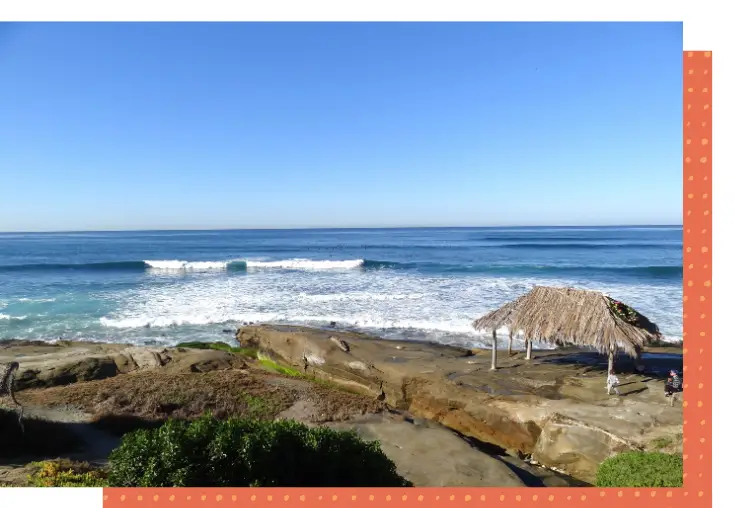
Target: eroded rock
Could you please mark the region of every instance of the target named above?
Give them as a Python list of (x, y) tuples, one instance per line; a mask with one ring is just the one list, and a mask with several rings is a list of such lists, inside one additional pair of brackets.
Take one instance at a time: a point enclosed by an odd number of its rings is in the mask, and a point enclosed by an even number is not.
[[(465, 435), (503, 448), (521, 456), (533, 456), (543, 464), (566, 471), (585, 481), (592, 481), (597, 467), (602, 460), (623, 450), (646, 448), (655, 435), (680, 433), (682, 422), (681, 407), (668, 408), (662, 396), (663, 388), (660, 380), (635, 374), (620, 377), (624, 384), (623, 397), (611, 399), (604, 390), (604, 373), (595, 371), (595, 355), (582, 352), (577, 360), (567, 352), (537, 352), (535, 360), (529, 363), (520, 356), (499, 355), (499, 370), (490, 371), (490, 355), (461, 348), (426, 343), (384, 340), (357, 333), (328, 331), (291, 326), (249, 326), (238, 329), (237, 339), (245, 347), (256, 347), (280, 362), (382, 398), (391, 406), (437, 422)], [(347, 349), (340, 347), (341, 342), (350, 345)]]
[(165, 368), (173, 371), (188, 372), (205, 372), (228, 369), (241, 369), (246, 367), (246, 361), (243, 357), (221, 350), (142, 347), (130, 347), (125, 345), (85, 343), (46, 344), (35, 342), (26, 345), (21, 341), (5, 344), (0, 350), (0, 363), (18, 361), (20, 365), (15, 382), (16, 390), (50, 387), (85, 381), (99, 380), (127, 373)]
[(396, 465), (398, 473), (418, 487), (428, 486), (437, 487), (461, 486), (474, 487), (521, 487), (526, 484), (504, 462), (473, 447), (460, 437), (446, 429), (431, 423), (416, 424), (397, 417), (383, 414), (366, 417), (360, 420), (328, 424), (332, 428), (354, 430), (362, 438), (369, 441), (379, 441), (383, 451)]

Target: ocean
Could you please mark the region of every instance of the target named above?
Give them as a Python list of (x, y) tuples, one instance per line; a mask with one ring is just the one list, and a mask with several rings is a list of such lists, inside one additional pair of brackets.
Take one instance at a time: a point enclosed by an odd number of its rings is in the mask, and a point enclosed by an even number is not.
[[(682, 227), (529, 227), (525, 228), (471, 228), (178, 231), (49, 233), (0, 233), (0, 339), (87, 340), (153, 345), (172, 345), (185, 340), (233, 341), (233, 330), (243, 322), (297, 324), (349, 328), (395, 339), (421, 339), (470, 347), (487, 346), (487, 338), (473, 331), (472, 320), (530, 290), (535, 285), (571, 286), (603, 291), (637, 309), (657, 323), (668, 341), (682, 338)], [(501, 333), (500, 344), (508, 339)]]

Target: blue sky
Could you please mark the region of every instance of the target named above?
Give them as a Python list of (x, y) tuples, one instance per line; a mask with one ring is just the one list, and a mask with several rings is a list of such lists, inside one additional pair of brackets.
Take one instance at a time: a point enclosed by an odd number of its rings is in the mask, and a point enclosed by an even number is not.
[(0, 231), (224, 228), (674, 224), (682, 221), (681, 134), (682, 102), (681, 23), (355, 24), (99, 24), (0, 24)]

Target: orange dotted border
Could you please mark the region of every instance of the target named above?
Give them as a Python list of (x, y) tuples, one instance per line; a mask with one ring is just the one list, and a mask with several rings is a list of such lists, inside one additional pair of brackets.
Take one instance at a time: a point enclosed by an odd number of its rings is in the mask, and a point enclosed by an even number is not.
[(232, 488), (186, 489), (160, 488), (103, 489), (104, 508), (140, 508), (158, 506), (170, 508), (190, 508), (248, 506), (290, 506), (303, 508), (335, 506), (368, 507), (395, 505), (409, 507), (485, 506), (503, 504), (514, 506), (562, 505), (566, 506), (618, 507), (622, 504), (643, 506), (653, 502), (669, 507), (711, 506), (712, 456), (711, 438), (712, 368), (711, 333), (712, 216), (711, 212), (712, 162), (711, 134), (712, 130), (711, 78), (712, 64), (711, 52), (684, 52), (683, 65), (684, 209), (684, 304), (683, 309), (685, 343), (684, 356), (685, 385), (684, 398), (684, 487), (675, 489), (519, 488), (413, 488), (407, 489), (277, 488), (241, 489)]

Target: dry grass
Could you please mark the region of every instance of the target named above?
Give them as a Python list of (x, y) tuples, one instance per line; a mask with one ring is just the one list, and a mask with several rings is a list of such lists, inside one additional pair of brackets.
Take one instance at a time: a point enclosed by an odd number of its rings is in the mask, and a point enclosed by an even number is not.
[(658, 338), (658, 328), (640, 313), (638, 324), (634, 325), (624, 320), (611, 310), (608, 298), (600, 292), (574, 289), (536, 286), (533, 290), (514, 301), (480, 318), (473, 323), (474, 327), (479, 330), (496, 330), (505, 325), (515, 336), (522, 330), (524, 338), (559, 345), (569, 345), (593, 348), (602, 353), (622, 351), (632, 356), (637, 356), (643, 346)]
[(325, 421), (346, 419), (352, 416), (382, 410), (382, 404), (364, 396), (339, 391), (323, 385), (311, 383), (305, 380), (261, 372), (228, 370), (203, 373), (168, 373), (161, 370), (129, 374), (101, 380), (39, 390), (22, 391), (24, 404), (44, 406), (72, 406), (94, 415), (99, 425), (118, 434), (137, 428), (161, 422), (168, 418), (189, 419), (211, 412), (217, 417), (251, 417), (271, 419), (300, 400), (307, 400), (318, 408), (317, 418)]

